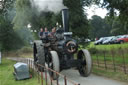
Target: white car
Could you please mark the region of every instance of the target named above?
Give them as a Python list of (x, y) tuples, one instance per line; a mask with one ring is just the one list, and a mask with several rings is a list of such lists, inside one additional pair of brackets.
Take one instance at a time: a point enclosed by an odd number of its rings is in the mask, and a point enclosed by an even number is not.
[(107, 37), (107, 38), (105, 41), (104, 40), (102, 44), (110, 44), (110, 41), (115, 37), (113, 36), (111, 37)]

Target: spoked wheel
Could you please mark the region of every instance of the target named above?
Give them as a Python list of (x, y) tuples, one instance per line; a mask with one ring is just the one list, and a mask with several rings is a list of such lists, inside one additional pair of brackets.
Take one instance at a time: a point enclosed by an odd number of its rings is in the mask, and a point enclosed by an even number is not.
[(91, 74), (92, 66), (92, 59), (89, 52), (87, 51), (89, 50), (84, 49), (79, 51), (77, 56), (79, 57), (77, 58), (83, 61), (82, 65), (78, 68), (78, 69), (81, 76), (87, 77)]
[[(57, 72), (61, 71), (60, 70), (59, 58), (57, 52), (55, 51), (50, 51), (49, 58), (50, 56), (49, 60), (50, 59), (48, 62), (48, 67), (53, 70)], [(49, 71), (49, 75), (53, 78), (51, 79), (55, 80), (60, 76), (58, 75), (54, 72), (50, 70)]]

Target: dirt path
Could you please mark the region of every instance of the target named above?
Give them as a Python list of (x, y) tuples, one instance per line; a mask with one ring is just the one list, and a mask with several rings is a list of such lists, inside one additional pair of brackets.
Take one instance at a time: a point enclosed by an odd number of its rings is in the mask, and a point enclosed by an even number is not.
[(80, 76), (79, 72), (76, 70), (70, 69), (68, 70), (67, 70), (60, 72), (64, 75), (65, 75), (70, 79), (77, 82), (80, 82), (80, 85), (128, 85), (128, 84), (114, 80), (99, 76), (92, 74), (88, 77), (84, 77)]
[[(80, 83), (80, 85), (128, 85), (128, 84), (124, 83), (125, 82), (121, 82), (114, 80), (110, 79), (100, 76), (99, 76), (92, 74), (88, 77), (84, 77), (80, 76), (79, 72), (77, 70), (69, 69), (70, 70), (65, 70), (61, 72), (61, 74), (66, 75), (68, 79), (73, 80), (71, 81), (75, 81), (75, 83)], [(59, 78), (59, 85), (64, 85), (64, 79), (60, 77)], [(13, 60), (18, 61), (25, 60), (22, 58), (7, 58)], [(69, 81), (67, 85), (72, 85), (74, 84), (71, 84)]]

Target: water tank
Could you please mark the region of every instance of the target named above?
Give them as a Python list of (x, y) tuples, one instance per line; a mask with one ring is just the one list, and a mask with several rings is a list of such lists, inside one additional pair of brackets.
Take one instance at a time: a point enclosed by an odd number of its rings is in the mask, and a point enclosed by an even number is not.
[(15, 64), (14, 65), (14, 75), (16, 80), (21, 80), (30, 78), (29, 72), (29, 68), (27, 64), (19, 62)]

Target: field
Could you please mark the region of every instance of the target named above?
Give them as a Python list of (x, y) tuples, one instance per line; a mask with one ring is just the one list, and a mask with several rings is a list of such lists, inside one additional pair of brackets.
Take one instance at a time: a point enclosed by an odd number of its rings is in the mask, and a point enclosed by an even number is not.
[(94, 42), (91, 42), (88, 46), (87, 48), (95, 48), (101, 50), (108, 50), (119, 49), (124, 48), (122, 49), (127, 48), (128, 48), (128, 43), (120, 44), (115, 44), (103, 45), (94, 45)]
[(120, 64), (124, 63), (124, 60), (127, 65), (128, 63), (128, 43), (121, 44), (117, 44), (105, 45), (94, 45), (93, 42), (89, 44), (91, 45), (88, 46), (88, 48), (91, 53), (93, 60), (97, 60), (98, 57), (99, 61), (104, 61), (104, 60), (109, 62), (110, 63), (109, 61), (113, 61), (113, 58), (116, 63), (117, 61), (119, 65)]
[(29, 57), (33, 58), (33, 48), (28, 46), (25, 46), (20, 49), (12, 51), (4, 52), (3, 51), (2, 56), (7, 57)]
[(120, 44), (103, 45), (94, 45), (93, 41), (92, 43), (89, 43), (91, 44), (87, 46), (89, 47), (87, 47), (91, 54), (93, 61), (93, 73), (104, 76), (111, 77), (109, 78), (117, 79), (122, 81), (126, 81), (127, 83), (128, 79), (128, 74), (127, 76), (128, 72), (128, 43)]
[(4, 59), (2, 59), (2, 64), (0, 64), (0, 85), (41, 85), (39, 84), (38, 84), (38, 80), (36, 76), (33, 77), (33, 78), (25, 80), (16, 81), (13, 75), (13, 66), (16, 62), (10, 60)]

